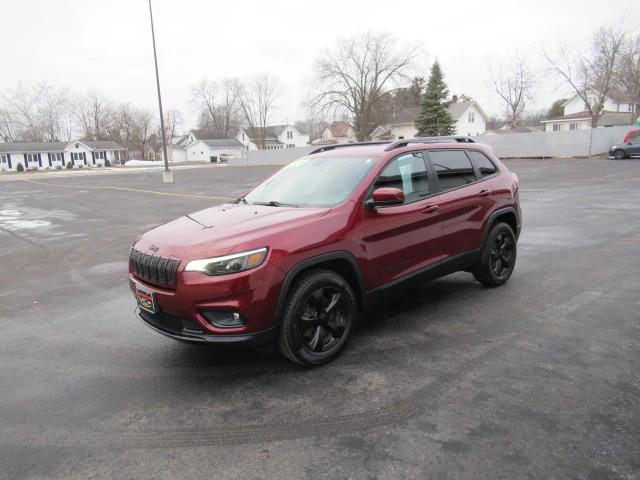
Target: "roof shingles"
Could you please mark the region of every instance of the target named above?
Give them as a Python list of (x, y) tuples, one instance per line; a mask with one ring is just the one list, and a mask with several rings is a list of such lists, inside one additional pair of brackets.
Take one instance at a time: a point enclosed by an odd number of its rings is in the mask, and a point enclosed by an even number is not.
[(124, 150), (124, 147), (113, 141), (86, 141), (78, 140), (67, 142), (28, 142), (6, 143), (0, 143), (0, 152), (5, 153), (32, 153), (55, 152), (62, 152), (74, 144), (79, 143), (83, 144), (93, 150)]

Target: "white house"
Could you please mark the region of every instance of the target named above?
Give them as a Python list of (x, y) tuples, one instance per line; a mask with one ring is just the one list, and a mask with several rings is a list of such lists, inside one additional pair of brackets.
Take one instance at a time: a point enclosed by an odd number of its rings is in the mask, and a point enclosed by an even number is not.
[(64, 168), (70, 163), (73, 167), (81, 167), (104, 166), (107, 160), (112, 164), (120, 162), (123, 157), (124, 147), (112, 141), (78, 141), (65, 142), (40, 142), (18, 143), (0, 143), (0, 170), (16, 171), (20, 163), (25, 170), (31, 169)]
[(224, 139), (211, 139), (199, 140), (192, 144), (186, 147), (186, 157), (188, 161), (201, 161), (217, 163), (222, 162), (226, 162), (233, 158), (240, 158), (247, 149), (242, 143), (235, 139), (222, 138)]
[[(265, 149), (280, 149), (306, 146), (309, 142), (309, 135), (300, 133), (294, 126), (288, 124), (265, 126)], [(254, 129), (244, 128), (240, 129), (235, 138), (250, 150), (254, 150), (258, 149), (256, 139), (252, 137), (252, 132), (255, 137), (262, 132), (262, 128), (259, 127)]]
[[(472, 100), (459, 102), (456, 96), (454, 96), (448, 108), (450, 114), (452, 118), (456, 123), (456, 135), (474, 136), (483, 134), (486, 130), (486, 125), (489, 119), (484, 110), (480, 107), (478, 103)], [(418, 118), (420, 111), (420, 107), (409, 107), (401, 110), (395, 114), (389, 124), (377, 126), (371, 134), (370, 138), (375, 141), (380, 140), (387, 140), (411, 138), (417, 136), (418, 131), (414, 122)]]
[[(564, 114), (561, 116), (541, 121), (546, 131), (559, 131), (568, 130), (591, 129), (592, 118), (584, 101), (577, 95), (575, 95), (563, 104)], [(601, 115), (598, 119), (597, 128), (612, 126), (623, 125), (630, 125), (632, 121), (635, 107), (631, 98), (616, 91), (611, 91), (606, 97)]]
[(170, 152), (169, 155), (172, 160), (176, 162), (187, 161), (224, 162), (234, 157), (241, 157), (247, 147), (234, 138), (225, 137), (218, 133), (201, 129), (193, 129), (186, 135), (177, 136), (172, 138), (169, 147)]
[(181, 135), (172, 138), (168, 146), (169, 150), (168, 154), (169, 156), (169, 160), (175, 162), (187, 162), (187, 157), (186, 142), (190, 135)]
[(310, 144), (315, 145), (340, 144), (353, 143), (357, 141), (355, 130), (353, 125), (347, 121), (334, 121), (323, 130), (318, 138), (314, 139)]
[(482, 135), (486, 130), (486, 125), (489, 120), (488, 116), (476, 101), (472, 100), (466, 101), (458, 101), (457, 96), (454, 96), (448, 108), (450, 114), (452, 118), (456, 123), (456, 135), (473, 136)]

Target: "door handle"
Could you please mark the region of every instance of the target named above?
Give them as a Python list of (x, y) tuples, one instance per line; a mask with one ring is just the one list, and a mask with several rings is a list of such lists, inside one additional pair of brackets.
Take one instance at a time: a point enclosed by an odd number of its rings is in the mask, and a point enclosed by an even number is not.
[(431, 213), (436, 212), (439, 208), (439, 206), (437, 205), (428, 205), (430, 206), (426, 206), (423, 210), (423, 213)]
[(480, 197), (487, 197), (491, 192), (491, 191), (487, 189), (484, 189), (480, 191), (479, 194)]

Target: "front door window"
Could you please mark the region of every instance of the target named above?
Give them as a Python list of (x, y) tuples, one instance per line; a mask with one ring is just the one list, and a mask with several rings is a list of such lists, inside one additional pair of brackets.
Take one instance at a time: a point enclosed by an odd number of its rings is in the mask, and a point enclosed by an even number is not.
[(425, 197), (429, 194), (429, 186), (425, 164), (421, 153), (414, 152), (400, 156), (393, 160), (382, 172), (375, 183), (374, 189), (385, 187), (397, 188), (403, 191), (405, 198), (405, 203), (410, 203), (419, 199)]

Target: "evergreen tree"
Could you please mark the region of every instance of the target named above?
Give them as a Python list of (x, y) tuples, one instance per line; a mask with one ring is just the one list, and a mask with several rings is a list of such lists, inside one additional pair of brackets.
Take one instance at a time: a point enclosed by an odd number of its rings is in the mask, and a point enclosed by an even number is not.
[(449, 103), (447, 100), (449, 92), (447, 86), (444, 81), (442, 72), (437, 61), (432, 66), (430, 75), (426, 89), (420, 104), (421, 110), (416, 122), (419, 136), (430, 136), (451, 135), (455, 134), (455, 123), (449, 114), (448, 107)]
[(565, 98), (561, 98), (563, 99), (556, 100), (552, 105), (548, 112), (548, 118), (552, 118), (559, 117), (564, 115), (564, 108), (563, 106), (565, 102), (566, 104), (567, 99)]

